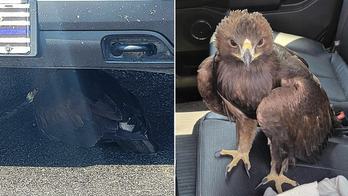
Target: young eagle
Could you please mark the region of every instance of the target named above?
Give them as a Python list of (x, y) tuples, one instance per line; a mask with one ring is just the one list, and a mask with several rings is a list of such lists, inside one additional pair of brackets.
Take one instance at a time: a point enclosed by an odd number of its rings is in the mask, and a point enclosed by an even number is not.
[(33, 81), (33, 90), (27, 94), (27, 101), (34, 105), (34, 112), (39, 129), (52, 139), (58, 141), (62, 141), (71, 145), (83, 147), (92, 147), (98, 142), (117, 142), (124, 150), (141, 153), (152, 153), (157, 151), (158, 147), (150, 137), (151, 128), (147, 120), (137, 97), (127, 90), (120, 86), (115, 78), (103, 71), (99, 70), (69, 70), (60, 69), (56, 70), (46, 70), (38, 77)]
[(322, 151), (328, 142), (328, 137), (334, 129), (332, 125), (338, 121), (331, 109), (327, 95), (316, 77), (309, 71), (308, 66), (304, 60), (292, 51), (274, 43), (272, 31), (266, 19), (259, 13), (248, 14), (247, 10), (230, 12), (230, 16), (223, 19), (216, 29), (216, 54), (205, 59), (201, 64), (198, 71), (198, 88), (203, 99), (208, 108), (217, 113), (228, 116), (231, 121), (236, 121), (236, 126), (238, 145), (238, 150), (224, 150), (218, 151), (219, 155), (230, 155), (234, 158), (227, 168), (228, 173), (241, 160), (243, 161), (248, 175), (250, 167), (249, 155), (258, 123), (269, 140), (271, 155), (271, 169), (269, 175), (262, 180), (261, 185), (274, 180), (278, 192), (282, 192), (281, 184), (287, 183), (297, 186), (296, 182), (284, 176), (283, 172), (287, 170), (289, 161), (295, 162), (295, 158), (312, 163), (317, 162)]

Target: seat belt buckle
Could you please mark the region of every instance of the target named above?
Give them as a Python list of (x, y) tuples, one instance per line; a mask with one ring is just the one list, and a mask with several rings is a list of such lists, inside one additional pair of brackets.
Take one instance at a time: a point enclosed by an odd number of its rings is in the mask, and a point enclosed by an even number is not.
[(348, 124), (348, 119), (344, 112), (342, 111), (337, 113), (336, 112), (336, 116), (340, 121), (341, 119), (341, 123), (343, 126), (347, 126)]
[(336, 53), (337, 51), (338, 46), (340, 46), (340, 40), (335, 40), (334, 43), (333, 47), (331, 51), (332, 53)]
[(340, 112), (340, 113), (336, 115), (338, 119), (342, 120), (342, 119), (346, 117), (343, 111)]

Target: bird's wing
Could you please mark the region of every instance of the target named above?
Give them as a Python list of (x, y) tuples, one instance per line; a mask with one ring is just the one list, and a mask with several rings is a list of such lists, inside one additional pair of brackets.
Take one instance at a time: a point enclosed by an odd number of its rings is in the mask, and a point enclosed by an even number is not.
[(214, 112), (222, 115), (226, 115), (224, 111), (221, 98), (217, 92), (216, 83), (216, 77), (214, 67), (214, 60), (215, 55), (212, 55), (204, 60), (200, 65), (198, 69), (197, 81), (198, 83), (198, 89), (202, 97), (205, 104), (208, 108)]
[(295, 56), (308, 68), (309, 66), (307, 62), (298, 54), (294, 51), (279, 44), (275, 43), (274, 42), (274, 46), (273, 48), (276, 52), (277, 55), (279, 59), (283, 60), (287, 58), (291, 55)]
[(145, 117), (140, 105), (139, 100), (130, 92), (122, 88), (112, 76), (101, 71), (95, 70), (59, 70), (52, 75), (52, 78), (43, 77), (47, 84), (41, 86), (34, 99), (35, 116), (36, 116), (39, 128), (51, 138), (58, 141), (62, 141), (69, 144), (82, 147), (92, 147), (100, 140), (107, 142), (120, 142), (121, 147), (127, 151), (140, 152), (154, 152), (158, 150), (157, 146), (149, 136), (150, 128), (149, 122)]
[[(117, 81), (113, 77), (106, 73), (102, 71), (90, 70), (79, 70), (78, 74), (81, 85), (81, 90), (85, 96), (92, 100), (91, 104), (92, 112), (99, 116), (110, 120), (114, 120), (121, 123), (119, 128), (132, 133), (145, 131), (145, 129), (150, 129), (149, 124), (144, 114), (143, 110), (137, 97), (133, 94), (119, 85)], [(131, 139), (136, 139), (134, 138), (128, 138)], [(135, 137), (135, 134), (132, 136)]]
[(40, 90), (35, 97), (34, 104), (34, 110), (39, 129), (48, 135), (52, 139), (58, 141), (62, 141), (69, 144), (84, 147), (90, 147), (95, 145), (95, 144), (102, 136), (98, 126), (91, 121), (92, 115), (88, 102), (90, 101), (84, 97), (81, 92), (79, 92), (72, 88), (52, 85), (49, 84), (45, 89), (40, 89)]
[[(309, 66), (308, 63), (298, 54), (292, 50), (289, 49), (279, 44), (275, 43), (273, 48), (277, 56), (280, 61), (283, 61), (287, 59), (292, 56), (296, 57), (298, 60), (302, 62), (297, 65), (299, 67), (306, 67), (308, 70)], [(320, 82), (318, 78), (312, 73), (311, 73), (314, 80), (319, 84), (320, 84)]]
[(151, 139), (151, 127), (149, 122), (145, 115), (139, 100), (135, 95), (122, 87), (117, 81), (117, 80), (107, 73), (99, 70), (77, 70), (77, 74), (80, 81), (82, 91), (85, 97), (92, 101), (90, 101), (91, 110), (94, 121), (96, 122), (103, 131), (103, 141), (116, 141), (124, 150), (128, 151), (144, 153), (151, 152), (156, 152), (158, 148), (157, 144)]
[[(257, 116), (258, 122), (265, 133), (271, 140), (273, 145), (280, 145), (272, 149), (277, 149), (271, 155), (278, 157), (295, 157), (308, 162), (316, 162), (327, 142), (327, 138), (331, 129), (331, 121), (329, 101), (325, 92), (315, 80), (310, 72), (296, 56), (288, 55), (289, 56), (280, 60), (281, 68), (279, 72), (279, 78), (281, 82), (281, 86), (272, 90), (269, 96), (265, 97), (260, 104), (257, 110)], [(287, 154), (292, 151), (295, 154)]]

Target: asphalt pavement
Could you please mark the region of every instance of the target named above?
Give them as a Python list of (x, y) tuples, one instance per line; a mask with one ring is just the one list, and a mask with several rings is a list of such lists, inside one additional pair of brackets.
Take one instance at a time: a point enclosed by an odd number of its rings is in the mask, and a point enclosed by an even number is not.
[(115, 144), (99, 144), (92, 148), (80, 148), (49, 140), (36, 126), (32, 106), (24, 104), (26, 94), (31, 90), (31, 83), (41, 70), (37, 69), (9, 69), (1, 68), (0, 73), (0, 189), (0, 195), (174, 195), (174, 80), (174, 75), (144, 72), (107, 70), (118, 80), (121, 85), (136, 95), (142, 104), (153, 129), (153, 139), (159, 144), (160, 150), (157, 154), (149, 155), (127, 153)]

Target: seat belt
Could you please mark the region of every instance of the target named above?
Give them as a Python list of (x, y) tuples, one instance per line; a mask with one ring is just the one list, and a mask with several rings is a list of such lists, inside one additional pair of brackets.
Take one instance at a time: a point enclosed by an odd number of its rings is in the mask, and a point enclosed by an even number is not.
[(336, 34), (334, 43), (333, 47), (331, 51), (333, 53), (337, 52), (337, 50), (340, 45), (340, 41), (344, 26), (345, 26), (348, 16), (348, 0), (344, 0), (342, 6), (341, 12)]

